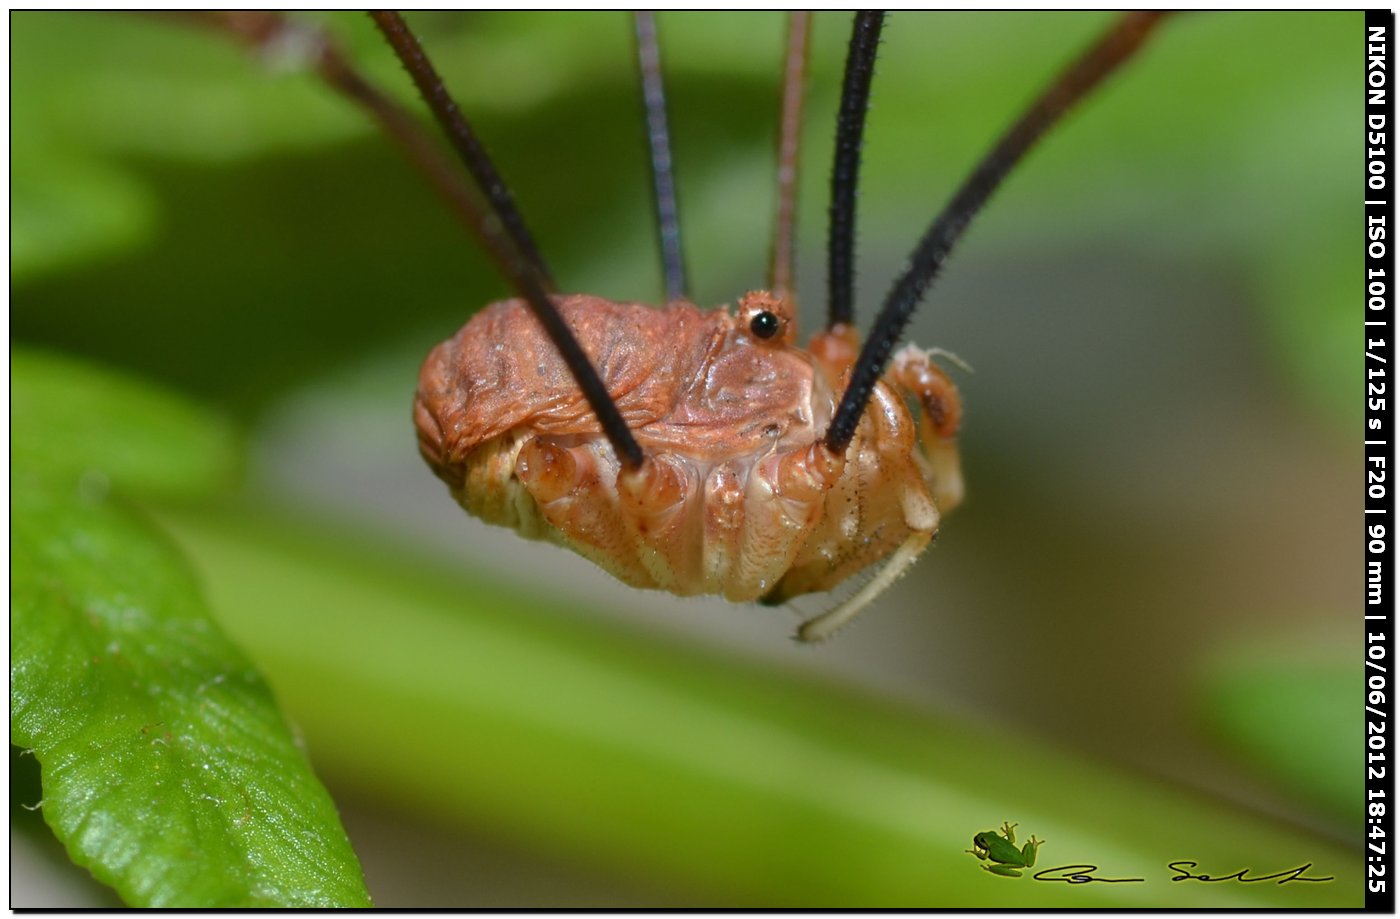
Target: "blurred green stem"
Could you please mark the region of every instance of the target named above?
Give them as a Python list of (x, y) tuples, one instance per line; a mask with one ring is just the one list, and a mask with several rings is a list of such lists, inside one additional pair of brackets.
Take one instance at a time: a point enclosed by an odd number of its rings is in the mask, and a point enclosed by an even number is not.
[[(333, 533), (298, 531), (283, 519), (257, 514), (167, 515), (163, 518), (202, 570), (215, 612), (269, 676), (324, 775), (438, 821), (490, 828), (566, 856), (667, 881), (717, 905), (912, 907), (929, 906), (1360, 906), (1359, 855), (1331, 842), (1183, 792), (1066, 756), (1034, 738), (1011, 740), (923, 713), (912, 713), (804, 677), (628, 635), (584, 618), (553, 614), (543, 600), (489, 581), (441, 573), (383, 551), (344, 547)], [(1038, 868), (1082, 862), (1100, 865), (1102, 876), (1146, 878), (1142, 883), (1076, 885), (994, 877), (966, 852), (972, 836), (1005, 820), (1046, 840)], [(1200, 871), (1222, 876), (1246, 867), (1262, 875), (1310, 863), (1329, 883), (1173, 883), (1168, 861), (1196, 860)], [(839, 655), (839, 641), (814, 652)]]

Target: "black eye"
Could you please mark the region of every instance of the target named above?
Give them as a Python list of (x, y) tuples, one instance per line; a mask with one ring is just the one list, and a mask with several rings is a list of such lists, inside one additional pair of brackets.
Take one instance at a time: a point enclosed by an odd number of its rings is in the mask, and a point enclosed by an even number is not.
[(779, 331), (781, 323), (778, 317), (770, 311), (763, 310), (754, 315), (750, 324), (750, 328), (753, 335), (760, 339), (768, 339), (774, 336)]

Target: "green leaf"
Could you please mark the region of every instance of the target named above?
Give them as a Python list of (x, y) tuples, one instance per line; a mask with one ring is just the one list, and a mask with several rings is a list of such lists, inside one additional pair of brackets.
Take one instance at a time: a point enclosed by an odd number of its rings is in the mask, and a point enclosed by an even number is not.
[(45, 273), (59, 271), (100, 257), (124, 253), (147, 240), (153, 228), (153, 203), (145, 189), (122, 172), (76, 153), (40, 143), (26, 134), (11, 145), (12, 170), (23, 179), (12, 185), (11, 214), (11, 279), (15, 284)]
[[(15, 75), (25, 88), (16, 101), (17, 124), (25, 131), (61, 139), (89, 153), (130, 154), (204, 162), (221, 162), (366, 134), (370, 129), (353, 110), (325, 92), (315, 79), (303, 73), (275, 73), (230, 39), (212, 29), (149, 16), (103, 13), (30, 11), (13, 17)], [(106, 78), (90, 79), (98, 71)]]
[(178, 495), (203, 492), (230, 478), (233, 439), (227, 427), (186, 404), (137, 382), (64, 359), (23, 353), (14, 355), (11, 535), (11, 743), (32, 752), (42, 768), (43, 816), (75, 861), (136, 906), (368, 906), (362, 875), (329, 796), (317, 782), (263, 679), (209, 617), (194, 576), (180, 553), (164, 537), (109, 495), (107, 484)]
[(206, 615), (195, 581), (178, 553), (147, 526), (108, 504), (21, 480), (12, 505), (12, 743), (33, 750), (44, 771), (44, 816), (76, 861), (137, 906), (338, 906), (368, 904), (357, 865), (327, 792), (315, 781), (262, 679)]
[(226, 488), (234, 480), (239, 467), (235, 433), (225, 422), (189, 401), (134, 378), (59, 355), (17, 350), (11, 352), (11, 382), (12, 464), (46, 477), (74, 480), (87, 476), (90, 486), (109, 479), (120, 488), (150, 494), (185, 497), (208, 494)]

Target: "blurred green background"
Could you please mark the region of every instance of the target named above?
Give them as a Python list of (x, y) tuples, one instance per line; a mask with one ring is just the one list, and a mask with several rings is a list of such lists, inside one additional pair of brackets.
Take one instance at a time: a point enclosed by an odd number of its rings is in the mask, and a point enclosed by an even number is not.
[[(159, 517), (202, 570), (217, 615), (273, 681), (337, 799), (379, 905), (1246, 905), (1246, 894), (1279, 905), (1359, 905), (1360, 647), (1358, 322), (1359, 13), (1198, 14), (1169, 21), (1139, 59), (1049, 135), (980, 215), (909, 335), (963, 358), (965, 505), (946, 520), (936, 547), (852, 629), (816, 649), (790, 643), (792, 625), (832, 602), (819, 596), (776, 611), (627, 590), (575, 557), (466, 519), (416, 457), (408, 409), (421, 356), (506, 289), (431, 192), (361, 115), (310, 76), (254, 59), (219, 35), (156, 19), (103, 14), (12, 14), (12, 341), (87, 357), (183, 391), (242, 424), (251, 444), (246, 488), (216, 508), (167, 507)], [(655, 301), (661, 291), (626, 14), (442, 13), (411, 18), (505, 173), (564, 289)], [(909, 248), (971, 165), (1046, 80), (1106, 24), (1107, 14), (893, 14), (873, 90), (860, 202), (859, 303), (867, 321)], [(661, 13), (687, 254), (698, 303), (719, 305), (762, 283), (768, 249), (780, 15)], [(817, 14), (802, 188), (800, 277), (809, 331), (823, 307), (825, 190), (848, 15)], [(990, 877), (961, 848), (1005, 819), (1048, 840), (1042, 864), (1085, 859), (1157, 882), (1094, 891)], [(1210, 850), (1220, 872), (1324, 864), (1336, 883), (1277, 888), (1167, 884), (1163, 864)], [(320, 16), (369, 74), (411, 104), (407, 80), (362, 16)], [(55, 873), (50, 897), (95, 898), (33, 833), (14, 883)], [(914, 822), (920, 847), (885, 848), (889, 820)]]

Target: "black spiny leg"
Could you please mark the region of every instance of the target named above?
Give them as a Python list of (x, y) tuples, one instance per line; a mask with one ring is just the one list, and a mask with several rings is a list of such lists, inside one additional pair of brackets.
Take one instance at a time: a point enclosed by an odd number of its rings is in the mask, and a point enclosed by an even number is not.
[(884, 11), (864, 11), (855, 14), (846, 64), (837, 123), (836, 148), (832, 177), (832, 194), (829, 217), (828, 260), (828, 328), (853, 322), (855, 207), (861, 148), (875, 59), (885, 15)]
[(520, 257), (547, 290), (554, 290), (554, 282), (529, 232), (509, 190), (471, 126), (459, 109), (419, 43), (397, 12), (377, 11), (370, 14), (403, 63), (461, 161), (465, 165), (518, 250)]
[(1136, 52), (1163, 18), (1164, 12), (1139, 12), (1122, 15), (1113, 26), (1044, 92), (977, 166), (919, 242), (904, 271), (893, 286), (854, 367), (850, 383), (839, 404), (824, 440), (832, 452), (843, 452), (853, 436), (860, 417), (892, 351), (919, 302), (968, 224), (1019, 160), (1061, 116)]
[(553, 285), (512, 198), (467, 121), (417, 40), (397, 12), (377, 11), (370, 14), (409, 73), (452, 146), (505, 227), (516, 248), (506, 278), (523, 297), (568, 366), (624, 467), (639, 468), (645, 456), (585, 352), (547, 295)]

